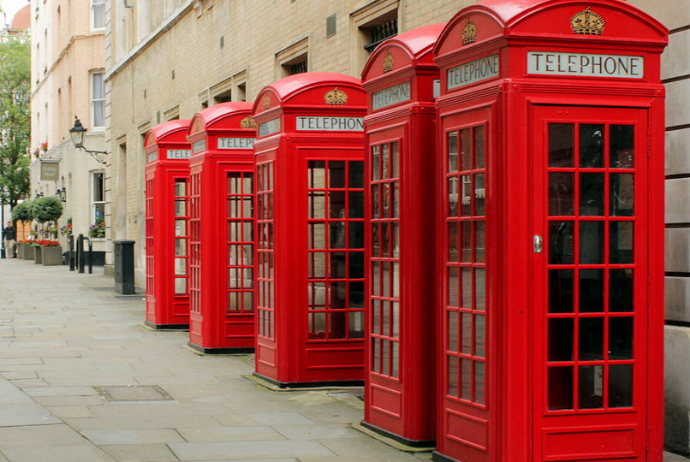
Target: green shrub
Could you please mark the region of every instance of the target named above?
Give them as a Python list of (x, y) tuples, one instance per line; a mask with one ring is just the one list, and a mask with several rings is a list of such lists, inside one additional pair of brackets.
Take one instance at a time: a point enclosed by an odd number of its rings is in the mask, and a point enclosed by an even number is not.
[(33, 221), (32, 201), (25, 201), (16, 205), (12, 210), (12, 216), (14, 220), (25, 222)]
[(33, 218), (40, 223), (45, 223), (51, 221), (55, 221), (59, 219), (63, 212), (62, 202), (57, 197), (49, 196), (35, 199), (32, 204), (32, 208)]

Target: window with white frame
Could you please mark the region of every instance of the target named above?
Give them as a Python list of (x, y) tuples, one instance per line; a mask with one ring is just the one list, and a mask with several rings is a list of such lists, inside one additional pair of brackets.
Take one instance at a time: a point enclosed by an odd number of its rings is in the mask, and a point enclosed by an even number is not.
[(95, 72), (91, 74), (91, 95), (92, 117), (92, 128), (105, 127), (105, 93), (103, 77), (104, 77), (104, 72)]
[(91, 0), (91, 9), (92, 29), (105, 29), (105, 0)]
[(92, 173), (92, 194), (91, 203), (92, 201), (93, 224), (104, 222), (105, 218), (105, 190), (104, 171), (97, 171)]

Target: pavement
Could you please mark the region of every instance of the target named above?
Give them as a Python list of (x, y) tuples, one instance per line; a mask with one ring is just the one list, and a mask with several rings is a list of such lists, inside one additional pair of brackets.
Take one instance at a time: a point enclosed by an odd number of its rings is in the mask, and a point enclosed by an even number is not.
[[(70, 273), (66, 267), (43, 267), (24, 260), (0, 260), (0, 462), (95, 462), (250, 461), (295, 462), (412, 462), (431, 459), (430, 453), (405, 453), (351, 428), (363, 419), (361, 389), (274, 392), (247, 378), (253, 371), (253, 355), (229, 356), (200, 355), (186, 347), (188, 333), (151, 331), (143, 326), (145, 306), (142, 296), (120, 296), (113, 291), (113, 279), (98, 275)], [(665, 462), (688, 462), (688, 459), (668, 453)]]

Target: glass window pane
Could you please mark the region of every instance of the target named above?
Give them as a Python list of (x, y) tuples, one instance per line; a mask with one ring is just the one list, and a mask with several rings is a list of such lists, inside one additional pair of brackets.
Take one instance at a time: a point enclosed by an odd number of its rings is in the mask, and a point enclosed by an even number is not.
[(579, 148), (580, 159), (579, 166), (585, 168), (602, 168), (604, 165), (603, 161), (604, 147), (604, 124), (580, 124), (579, 134), (580, 150)]
[(400, 298), (400, 271), (399, 266), (401, 265), (397, 262), (391, 262), (391, 268), (392, 290), (390, 296), (392, 298)]
[(457, 132), (451, 132), (447, 134), (448, 138), (448, 172), (452, 173), (458, 171), (458, 143)]
[(579, 312), (604, 312), (604, 270), (593, 269), (579, 270)]
[(461, 204), (461, 216), (472, 216), (472, 199), (474, 196), (472, 189), (471, 175), (465, 175), (460, 177), (461, 179), (461, 198), (460, 196)]
[(350, 161), (348, 164), (349, 173), (348, 171), (348, 184), (349, 188), (364, 188), (364, 161)]
[(175, 222), (175, 236), (186, 236), (187, 234), (187, 220), (185, 219), (176, 219)]
[(580, 409), (594, 409), (603, 407), (603, 366), (598, 365), (594, 366), (580, 366), (578, 369), (579, 378), (578, 379), (578, 401)]
[(550, 367), (548, 370), (548, 410), (558, 410), (573, 409), (573, 367)]
[(372, 321), (371, 332), (376, 335), (381, 335), (381, 301), (376, 299), (372, 299), (372, 317), (373, 317)]
[(634, 216), (634, 174), (624, 174), (612, 173), (610, 176), (610, 214), (613, 216)]
[(475, 347), (474, 355), (478, 357), (485, 358), (485, 329), (486, 331), (485, 319), (486, 319), (484, 315), (474, 315), (475, 323), (475, 330), (474, 349)]
[(467, 359), (461, 359), (461, 393), (460, 398), (468, 401), (472, 399), (471, 390), (473, 380), (472, 379), (472, 361)]
[(346, 248), (346, 222), (340, 221), (335, 222), (331, 221), (329, 225), (330, 249), (342, 249)]
[(482, 362), (475, 362), (475, 394), (474, 401), (479, 404), (485, 404), (486, 398), (486, 387), (485, 368), (485, 364)]
[(573, 167), (574, 135), (574, 124), (566, 124), (550, 123), (548, 126), (548, 133), (549, 167)]
[(486, 291), (485, 270), (482, 268), (475, 268), (475, 309), (481, 311), (486, 311)]
[(376, 181), (379, 180), (380, 170), (380, 146), (373, 146), (372, 149), (372, 158), (371, 156), (372, 162), (371, 161), (372, 168), (372, 181)]
[(309, 259), (308, 263), (309, 269), (309, 278), (326, 278), (326, 252), (310, 252), (309, 255)]
[(485, 166), (485, 127), (482, 125), (474, 128), (474, 139), (475, 161), (475, 169), (483, 169)]
[(400, 196), (400, 187), (399, 182), (393, 182), (391, 186), (391, 203), (392, 207), (391, 214), (391, 218), (399, 218)]
[(347, 329), (346, 323), (347, 317), (347, 311), (341, 311), (339, 312), (330, 312), (329, 326), (329, 330), (328, 337), (332, 339), (340, 339), (347, 338)]
[(391, 310), (392, 308), (391, 317), (392, 331), (391, 336), (395, 338), (400, 338), (400, 304), (397, 302), (391, 302)]
[(174, 265), (175, 269), (174, 274), (184, 276), (182, 275), (187, 275), (187, 261), (189, 261), (185, 258), (175, 258), (175, 262)]
[(549, 313), (573, 313), (573, 270), (549, 270), (549, 290), (548, 297)]
[(630, 317), (611, 317), (609, 320), (609, 359), (620, 360), (629, 359), (633, 359), (633, 342), (634, 336), (633, 332), (634, 326), (634, 318)]
[(391, 178), (399, 178), (399, 143), (394, 141), (391, 145), (391, 165), (392, 173)]
[(177, 199), (179, 200), (175, 200), (175, 216), (187, 216), (186, 200), (182, 199)]
[(321, 338), (325, 338), (326, 330), (326, 313), (310, 313), (310, 324), (309, 329), (310, 333), (309, 337), (318, 339)]
[(549, 255), (549, 264), (573, 264), (573, 232), (574, 224), (570, 221), (554, 221), (549, 223), (549, 237), (548, 241)]
[(392, 254), (392, 258), (399, 258), (399, 241), (400, 243), (399, 236), (399, 223), (395, 222), (391, 224), (391, 240)]
[[(308, 168), (308, 187), (311, 189), (325, 189), (325, 162), (321, 161), (309, 161)], [(272, 189), (269, 187), (265, 187), (264, 190)]]
[(448, 306), (459, 307), (459, 299), (458, 295), (459, 285), (459, 267), (448, 267)]
[(372, 219), (380, 219), (380, 204), (379, 185), (372, 185)]
[(467, 171), (472, 169), (471, 160), (472, 162), (471, 153), (471, 129), (464, 129), (460, 131), (460, 136), (461, 150), (460, 154), (461, 158), (461, 171)]
[(623, 365), (609, 365), (609, 407), (615, 408), (624, 407), (632, 407), (633, 403), (633, 365), (629, 364)]
[(459, 238), (458, 233), (458, 222), (453, 221), (447, 223), (448, 229), (448, 262), (458, 262), (458, 242)]
[(634, 239), (634, 222), (618, 222), (612, 221), (610, 224), (610, 263), (615, 264), (632, 264), (634, 261), (634, 253), (633, 249)]
[(309, 211), (308, 218), (313, 219), (324, 219), (326, 215), (326, 192), (318, 191), (310, 191), (309, 194)]
[(346, 191), (330, 191), (329, 196), (329, 214), (330, 218), (345, 218), (345, 203)]
[(329, 275), (331, 279), (346, 279), (346, 252), (330, 252), (330, 265), (329, 263), (330, 271)]
[(175, 294), (186, 294), (187, 292), (187, 279), (185, 278), (176, 278), (175, 281)]
[(349, 239), (348, 246), (351, 249), (360, 249), (364, 248), (364, 221), (349, 221), (348, 224)]
[(459, 313), (455, 311), (450, 311), (447, 313), (448, 317), (448, 350), (454, 352), (459, 352)]
[(243, 295), (243, 308), (245, 312), (249, 312), (254, 311), (253, 296), (253, 292), (244, 292)]
[(392, 365), (391, 376), (395, 378), (399, 378), (399, 342), (391, 342), (392, 351), (391, 352), (391, 363)]
[(348, 338), (364, 338), (364, 313), (361, 311), (353, 311), (349, 313), (348, 334)]
[[(183, 197), (187, 195), (186, 191), (187, 181), (185, 180), (181, 180), (177, 179), (179, 180), (175, 180), (174, 191), (175, 196), (179, 197)], [(100, 189), (100, 187), (95, 187), (96, 190)], [(102, 200), (102, 198), (100, 199), (95, 199), (98, 200)], [(101, 175), (100, 173), (101, 177), (102, 179), (102, 173)]]
[(329, 179), (328, 188), (345, 188), (346, 183), (345, 180), (345, 161), (329, 161), (328, 165), (329, 173)]
[(350, 251), (352, 252), (348, 252), (348, 279), (364, 279), (364, 252)]
[(475, 263), (481, 263), (485, 262), (485, 240), (485, 223), (482, 221), (474, 221), (475, 233), (474, 232), (475, 239)]
[(548, 361), (571, 361), (573, 358), (573, 341), (574, 323), (572, 318), (558, 318), (556, 319), (549, 319), (548, 324)]
[(348, 214), (349, 218), (364, 218), (364, 191), (349, 191), (349, 197)]
[(459, 375), (458, 358), (454, 356), (450, 356), (447, 358), (448, 364), (448, 395), (454, 397), (459, 397)]
[(187, 254), (187, 240), (185, 239), (175, 239), (175, 256), (186, 256)]
[(463, 312), (461, 315), (461, 353), (468, 355), (472, 355), (473, 335), (473, 329), (472, 314)]
[(390, 375), (390, 341), (384, 340), (382, 343), (382, 369), (381, 373), (384, 375)]
[(460, 224), (460, 228), (461, 236), (460, 234), (461, 244), (461, 252), (460, 257), (462, 262), (472, 262), (472, 222), (468, 221), (461, 221)]
[(635, 127), (631, 125), (610, 125), (610, 168), (634, 168), (634, 131)]
[(473, 285), (472, 276), (472, 268), (462, 268), (461, 271), (462, 295), (461, 305), (463, 308), (472, 309), (472, 289)]
[(633, 293), (634, 271), (631, 269), (611, 269), (609, 279), (609, 312), (634, 312), (633, 299)]
[(382, 174), (381, 179), (386, 179), (390, 178), (390, 171), (389, 169), (390, 165), (389, 144), (385, 144), (381, 146), (381, 170)]
[(381, 296), (381, 271), (380, 262), (372, 262), (372, 294), (375, 296)]
[(349, 284), (349, 308), (364, 308), (364, 281), (350, 281)]
[(579, 361), (591, 361), (603, 359), (604, 319), (598, 316), (597, 318), (580, 318), (579, 323)]
[(390, 194), (390, 183), (383, 183), (380, 185), (381, 201), (381, 208), (382, 218), (387, 218), (391, 217), (390, 212), (391, 199)]
[(448, 179), (448, 217), (457, 217), (458, 215), (458, 177), (452, 177)]
[(580, 173), (580, 198), (579, 211), (581, 216), (603, 216), (604, 212), (604, 173)]
[(380, 359), (380, 354), (381, 346), (380, 348), (381, 341), (375, 337), (372, 341), (372, 356), (373, 372), (380, 373), (381, 371)]
[(309, 229), (308, 244), (310, 249), (325, 249), (326, 245), (325, 244), (326, 228), (325, 223), (321, 222), (309, 223)]
[(574, 196), (573, 181), (574, 173), (561, 172), (549, 173), (549, 216), (568, 216), (573, 215), (573, 202)]
[(475, 174), (474, 177), (475, 185), (474, 183), (474, 188), (475, 206), (474, 215), (481, 216), (485, 215), (485, 178), (484, 174)]
[(579, 243), (580, 247), (579, 256), (579, 262), (582, 264), (600, 264), (604, 262), (604, 222), (600, 221), (589, 221), (585, 222), (580, 222), (580, 235)]

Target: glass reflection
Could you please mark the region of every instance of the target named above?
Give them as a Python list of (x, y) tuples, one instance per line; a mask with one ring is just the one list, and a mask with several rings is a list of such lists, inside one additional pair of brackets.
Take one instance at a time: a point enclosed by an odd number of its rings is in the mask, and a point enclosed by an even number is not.
[(614, 312), (634, 312), (633, 301), (634, 270), (630, 269), (611, 269), (609, 279), (609, 311)]
[(553, 173), (549, 173), (549, 216), (568, 216), (573, 215), (573, 200), (574, 196), (573, 181), (574, 174), (565, 172), (557, 172)]
[(604, 270), (596, 269), (583, 269), (579, 271), (579, 311), (584, 313), (587, 312), (604, 312)]
[(603, 263), (604, 251), (604, 222), (600, 221), (588, 221), (586, 222), (580, 222), (579, 262), (582, 264), (599, 264)]
[(578, 369), (578, 401), (580, 409), (594, 409), (603, 407), (603, 366), (598, 365), (594, 366), (580, 366)]
[(460, 131), (460, 136), (461, 150), (460, 154), (461, 168), (462, 171), (467, 171), (472, 169), (471, 160), (471, 129), (464, 129)]
[(579, 148), (580, 159), (579, 166), (585, 168), (602, 168), (604, 165), (603, 161), (604, 157), (604, 124), (580, 124), (579, 134), (580, 150)]
[(548, 361), (572, 361), (573, 357), (573, 341), (574, 323), (572, 318), (555, 318), (548, 321)]
[(580, 173), (580, 205), (579, 210), (581, 216), (602, 216), (604, 213), (604, 173)]
[(549, 259), (550, 264), (573, 264), (573, 233), (574, 223), (571, 221), (553, 221), (549, 223), (549, 237), (548, 241)]
[(548, 410), (558, 410), (573, 409), (573, 367), (550, 367), (548, 370)]
[(448, 317), (448, 350), (452, 352), (459, 352), (459, 313), (455, 311), (450, 311), (447, 313)]
[(633, 342), (634, 318), (630, 317), (611, 317), (609, 320), (609, 359), (618, 360), (633, 359)]
[(481, 268), (475, 268), (474, 272), (475, 274), (475, 305), (474, 309), (481, 311), (486, 311), (486, 280), (485, 269)]
[(348, 184), (350, 188), (364, 188), (364, 161), (350, 161), (348, 166), (349, 170), (348, 179)]
[(379, 180), (380, 168), (379, 158), (380, 156), (380, 146), (373, 146), (372, 149), (372, 181), (376, 181)]
[(634, 133), (635, 127), (631, 125), (611, 125), (609, 129), (610, 137), (610, 168), (634, 168)]
[(457, 132), (449, 132), (448, 135), (448, 172), (453, 173), (458, 171), (458, 141)]
[(610, 224), (610, 262), (614, 264), (632, 264), (634, 261), (634, 222), (612, 222)]
[(475, 169), (483, 169), (485, 166), (485, 126), (481, 125), (474, 128), (474, 139), (475, 161)]
[(580, 318), (579, 323), (579, 361), (591, 361), (603, 359), (604, 320), (601, 316), (594, 318)]
[(566, 269), (564, 270), (549, 270), (549, 286), (548, 299), (549, 313), (573, 313), (573, 270)]
[(573, 167), (574, 137), (574, 124), (566, 124), (550, 123), (548, 126), (548, 133), (549, 167)]
[[(325, 161), (309, 161), (308, 168), (308, 187), (311, 189), (326, 189)], [(271, 189), (269, 184), (266, 184), (264, 189), (269, 190)]]
[(343, 161), (329, 161), (328, 164), (329, 177), (329, 181), (328, 188), (345, 188), (346, 183), (345, 179), (346, 175), (345, 166), (346, 163)]
[(615, 408), (626, 407), (632, 407), (633, 403), (633, 365), (629, 364), (622, 365), (609, 365), (609, 407)]
[(613, 216), (634, 216), (634, 174), (624, 174), (612, 173), (610, 176), (610, 214)]

